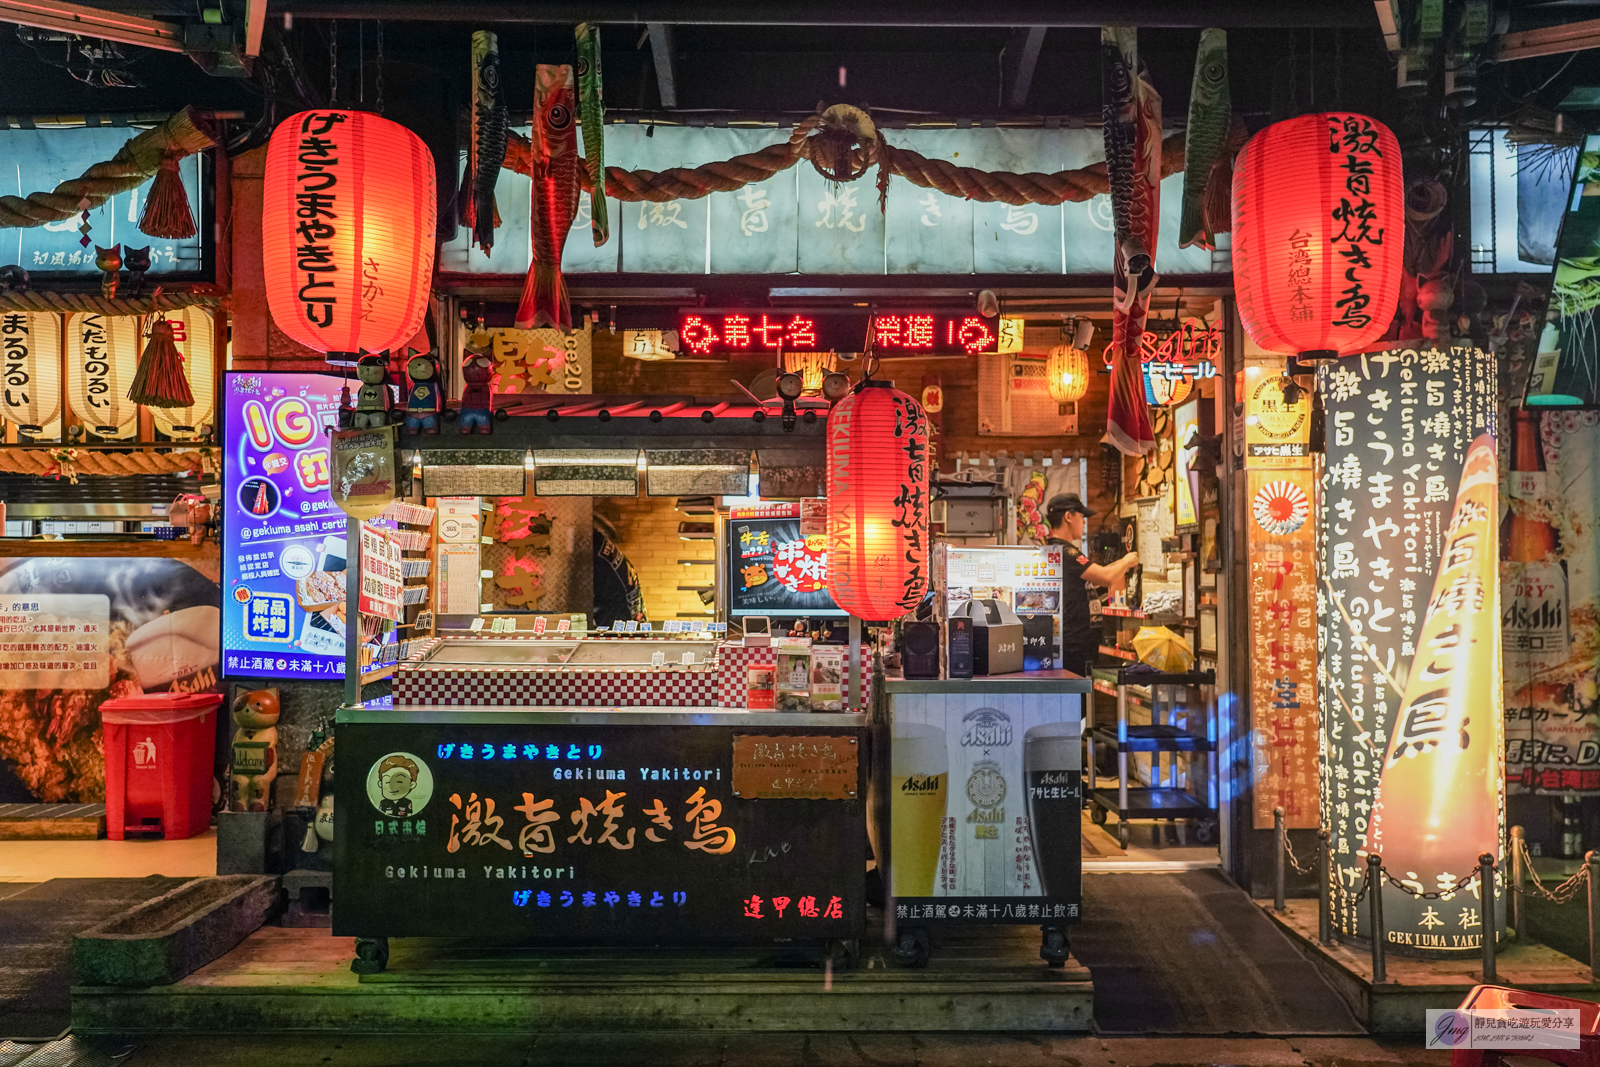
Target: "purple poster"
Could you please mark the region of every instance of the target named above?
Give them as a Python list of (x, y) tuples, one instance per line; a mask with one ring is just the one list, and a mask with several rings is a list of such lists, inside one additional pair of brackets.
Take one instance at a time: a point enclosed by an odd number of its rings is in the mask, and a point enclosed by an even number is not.
[(225, 381), (223, 496), (223, 609), (222, 646), (224, 675), (331, 679), (344, 677), (346, 519), (329, 494), (329, 449), (324, 427), (336, 424), (342, 381), (335, 376), (311, 373), (231, 373)]

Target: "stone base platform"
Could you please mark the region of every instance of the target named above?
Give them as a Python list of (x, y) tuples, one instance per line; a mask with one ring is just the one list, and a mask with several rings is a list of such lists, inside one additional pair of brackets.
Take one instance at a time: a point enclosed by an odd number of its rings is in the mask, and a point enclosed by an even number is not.
[[(1386, 982), (1374, 985), (1369, 947), (1351, 944), (1322, 945), (1317, 941), (1318, 911), (1316, 900), (1287, 900), (1285, 914), (1275, 913), (1270, 900), (1255, 902), (1290, 936), (1290, 940), (1316, 967), (1370, 1033), (1422, 1035), (1427, 1008), (1457, 1008), (1471, 988), (1483, 982), (1481, 957), (1476, 954), (1455, 959), (1421, 959), (1385, 953)], [(1514, 943), (1500, 949), (1496, 962), (1497, 984), (1588, 1001), (1600, 1001), (1600, 988), (1586, 964), (1538, 943)]]
[(599, 1031), (828, 1032), (934, 1031), (1087, 1033), (1092, 1028), (1093, 988), (1088, 971), (1072, 958), (1064, 968), (1050, 969), (1038, 956), (1038, 927), (936, 931), (929, 966), (910, 970), (893, 964), (883, 943), (862, 943), (859, 968), (844, 970), (825, 965), (818, 953), (772, 945), (740, 948), (664, 947), (613, 948), (507, 947), (444, 939), (392, 940), (387, 972), (360, 977), (350, 972), (354, 940), (318, 930), (265, 927), (226, 955), (173, 985), (136, 988), (74, 986), (72, 1027), (79, 1033), (357, 1032), (578, 1033)]

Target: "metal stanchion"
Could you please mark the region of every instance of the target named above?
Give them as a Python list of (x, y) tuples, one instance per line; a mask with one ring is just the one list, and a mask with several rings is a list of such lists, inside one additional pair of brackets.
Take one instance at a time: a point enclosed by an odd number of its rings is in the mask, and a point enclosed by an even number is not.
[(1588, 851), (1584, 859), (1588, 874), (1587, 894), (1589, 907), (1589, 941), (1591, 957), (1591, 974), (1595, 979), (1600, 980), (1600, 930), (1596, 923), (1597, 913), (1600, 913), (1600, 876), (1600, 855), (1593, 851)]
[(1526, 880), (1526, 874), (1523, 863), (1523, 844), (1525, 832), (1522, 826), (1513, 826), (1510, 831), (1511, 843), (1511, 874), (1508, 903), (1511, 914), (1510, 918), (1511, 936), (1521, 941), (1525, 936), (1522, 918), (1522, 890)]
[(1484, 984), (1497, 984), (1496, 967), (1496, 938), (1494, 872), (1495, 858), (1491, 853), (1484, 853), (1479, 856), (1480, 892), (1480, 922)]
[(1319, 919), (1318, 932), (1319, 942), (1324, 945), (1331, 945), (1333, 941), (1332, 930), (1330, 870), (1331, 866), (1329, 852), (1330, 832), (1324, 827), (1318, 831), (1318, 847), (1319, 851), (1317, 869), (1319, 885)]
[(1273, 810), (1276, 853), (1275, 866), (1275, 887), (1274, 910), (1281, 915), (1285, 912), (1286, 853), (1287, 841), (1284, 809), (1276, 806)]
[(1370, 911), (1370, 925), (1373, 983), (1380, 984), (1386, 981), (1386, 971), (1384, 953), (1384, 934), (1382, 900), (1382, 883), (1381, 856), (1370, 853), (1367, 858), (1367, 888)]

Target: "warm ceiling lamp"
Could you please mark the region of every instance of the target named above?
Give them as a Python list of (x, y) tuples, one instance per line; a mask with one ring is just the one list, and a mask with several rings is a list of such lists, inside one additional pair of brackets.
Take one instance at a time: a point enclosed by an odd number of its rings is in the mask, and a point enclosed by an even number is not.
[(1267, 351), (1296, 356), (1305, 364), (1325, 363), (1368, 347), (1388, 330), (1398, 306), (1404, 241), (1404, 183), (1398, 140), (1386, 126), (1364, 115), (1340, 112), (1311, 114), (1273, 124), (1254, 136), (1242, 151), (1234, 167), (1232, 249), (1234, 284), (1241, 320), (1255, 343)]
[(433, 158), (421, 139), (402, 126), (371, 113), (330, 109), (301, 112), (279, 123), (269, 142), (263, 182), (262, 239), (265, 284), (273, 322), (288, 336), (320, 353), (396, 352), (420, 330), (429, 298), (435, 246), (436, 193)]
[(1085, 397), (1088, 385), (1088, 356), (1086, 351), (1064, 343), (1053, 347), (1048, 353), (1046, 373), (1050, 397), (1060, 403), (1075, 402)]
[(838, 360), (837, 353), (830, 351), (823, 352), (785, 352), (783, 357), (785, 371), (801, 375), (803, 395), (821, 395), (824, 377), (836, 369)]
[(919, 402), (884, 382), (869, 381), (833, 406), (826, 425), (829, 590), (837, 605), (860, 619), (877, 622), (896, 619), (918, 606), (928, 582), (928, 420)]

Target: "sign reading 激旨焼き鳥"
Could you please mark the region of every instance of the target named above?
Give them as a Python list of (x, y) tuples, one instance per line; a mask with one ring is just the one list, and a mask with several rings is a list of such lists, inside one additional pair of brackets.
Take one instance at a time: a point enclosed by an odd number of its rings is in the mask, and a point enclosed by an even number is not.
[(733, 740), (732, 783), (734, 795), (748, 799), (823, 799), (844, 800), (856, 797), (858, 787), (856, 745), (855, 739), (829, 736), (736, 735)]
[(1253, 711), (1254, 824), (1259, 830), (1274, 826), (1273, 808), (1283, 808), (1287, 828), (1296, 829), (1319, 827), (1319, 801), (1316, 681), (1317, 648), (1315, 530), (1310, 514), (1316, 490), (1311, 470), (1252, 470), (1248, 472), (1252, 707)]
[(0, 688), (8, 691), (66, 689), (99, 690), (109, 685), (109, 660), (108, 649), (110, 602), (106, 595), (32, 594), (0, 596)]
[[(1493, 462), (1497, 375), (1494, 357), (1475, 348), (1398, 349), (1347, 356), (1317, 371), (1326, 419), (1326, 453), (1317, 516), (1321, 561), (1318, 686), (1324, 750), (1321, 795), (1333, 859), (1333, 915), (1339, 932), (1368, 937), (1368, 908), (1356, 906), (1366, 872), (1366, 851), (1377, 850), (1387, 871), (1409, 888), (1383, 887), (1388, 947), (1396, 952), (1429, 955), (1479, 953), (1486, 920), (1502, 929), (1504, 893), (1496, 894), (1498, 916), (1480, 916), (1474, 871), (1479, 853), (1499, 854), (1503, 818), (1501, 693), (1498, 684), (1459, 686), (1459, 672), (1487, 665), (1500, 674), (1496, 519), (1478, 513), (1496, 507), (1493, 490), (1468, 463), (1469, 450)], [(1382, 841), (1370, 841), (1382, 809)], [(1493, 765), (1490, 783), (1472, 771)], [(1461, 618), (1450, 626), (1437, 623), (1452, 611)]]
[[(637, 942), (640, 937), (856, 937), (862, 927), (865, 903), (860, 857), (866, 847), (863, 799), (751, 799), (734, 793), (734, 726), (714, 724), (460, 724), (391, 722), (340, 723), (340, 755), (359, 783), (335, 843), (335, 876), (349, 905), (334, 919), (340, 936), (474, 936), (513, 939), (534, 936)], [(830, 745), (860, 775), (859, 735), (811, 729), (805, 740)]]

